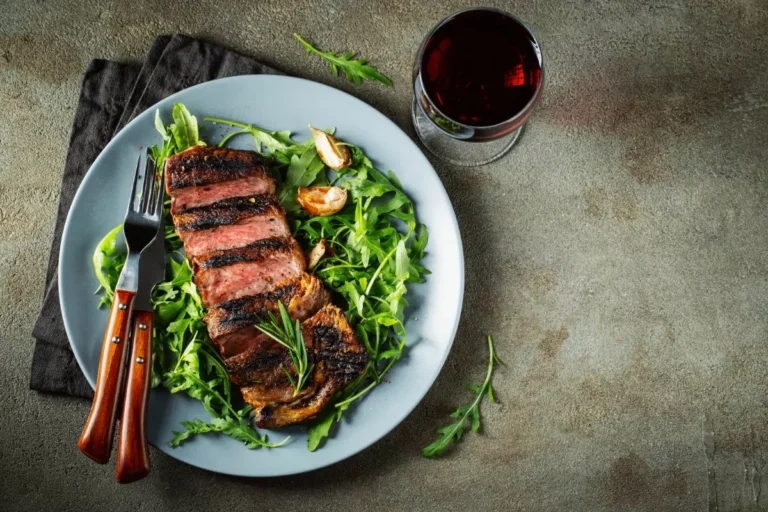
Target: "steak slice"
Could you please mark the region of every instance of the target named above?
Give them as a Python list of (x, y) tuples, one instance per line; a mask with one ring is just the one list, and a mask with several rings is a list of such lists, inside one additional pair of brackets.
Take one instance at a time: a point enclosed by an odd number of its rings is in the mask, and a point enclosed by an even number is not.
[(165, 168), (167, 193), (173, 198), (171, 210), (174, 215), (189, 208), (209, 204), (222, 199), (235, 196), (248, 196), (260, 194), (273, 194), (276, 189), (276, 184), (263, 157), (256, 152), (229, 149), (212, 146), (195, 146), (166, 159)]
[(275, 193), (276, 187), (274, 180), (264, 178), (260, 176), (252, 176), (210, 185), (192, 186), (174, 190), (171, 206), (171, 213), (175, 215), (191, 208), (207, 205), (226, 198), (238, 196), (251, 196)]
[(314, 364), (313, 373), (306, 386), (297, 397), (293, 397), (293, 389), (282, 368), (289, 370), (295, 380), (295, 370), (287, 350), (275, 342), (267, 341), (260, 346), (254, 346), (241, 354), (225, 361), (233, 382), (241, 386), (241, 391), (245, 400), (254, 407), (256, 425), (262, 428), (276, 428), (291, 424), (307, 422), (315, 418), (327, 405), (335, 394), (364, 373), (368, 360), (367, 350), (357, 340), (352, 329), (343, 313), (334, 305), (327, 305), (301, 325), (309, 358), (309, 365)]
[(205, 307), (211, 309), (225, 302), (270, 290), (278, 283), (285, 280), (298, 277), (304, 272), (306, 265), (303, 253), (298, 243), (291, 237), (261, 239), (243, 247), (212, 252), (195, 259), (195, 281), (198, 287)]
[(278, 284), (274, 290), (226, 302), (208, 312), (205, 319), (210, 337), (217, 345), (224, 359), (240, 354), (252, 346), (261, 344), (267, 337), (255, 327), (260, 322), (269, 318), (268, 312), (279, 316), (278, 301), (285, 305), (292, 319), (302, 321), (313, 315), (326, 304), (330, 303), (330, 295), (316, 276), (305, 273), (300, 278), (288, 280)]
[(259, 195), (251, 197), (237, 197), (221, 200), (206, 206), (192, 208), (174, 216), (174, 224), (183, 242), (188, 258), (194, 258), (213, 251), (242, 247), (261, 239), (290, 236), (290, 232), (283, 209), (274, 195)]

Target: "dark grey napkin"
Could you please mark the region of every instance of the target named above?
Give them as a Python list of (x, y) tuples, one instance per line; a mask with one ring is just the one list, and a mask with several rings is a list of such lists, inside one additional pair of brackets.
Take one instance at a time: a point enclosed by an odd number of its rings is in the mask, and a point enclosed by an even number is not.
[(100, 60), (91, 61), (83, 78), (79, 103), (75, 114), (63, 176), (59, 205), (46, 278), (45, 294), (41, 311), (34, 326), (33, 335), (36, 339), (29, 386), (34, 390), (85, 397), (91, 397), (93, 392), (79, 368), (69, 345), (60, 311), (58, 287), (58, 267), (59, 249), (64, 222), (77, 188), (92, 163), (113, 136), (136, 116), (160, 100), (185, 88), (221, 77), (249, 74), (281, 74), (280, 72), (253, 59), (219, 46), (183, 35), (159, 36), (154, 42), (143, 66)]

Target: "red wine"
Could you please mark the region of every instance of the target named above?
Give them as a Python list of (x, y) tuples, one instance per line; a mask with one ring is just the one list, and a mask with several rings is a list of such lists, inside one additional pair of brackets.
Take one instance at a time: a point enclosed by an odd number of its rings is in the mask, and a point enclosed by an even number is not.
[(522, 111), (534, 96), (541, 81), (541, 61), (535, 41), (529, 31), (519, 22), (503, 13), (491, 10), (470, 10), (458, 14), (437, 28), (426, 43), (422, 60), (422, 78), (425, 91), (435, 106), (446, 116), (452, 120), (469, 126), (491, 126), (509, 120)]

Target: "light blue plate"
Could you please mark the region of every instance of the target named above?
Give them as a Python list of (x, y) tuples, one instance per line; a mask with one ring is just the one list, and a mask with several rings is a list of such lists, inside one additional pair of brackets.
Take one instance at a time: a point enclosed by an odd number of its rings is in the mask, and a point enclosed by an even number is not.
[[(248, 450), (240, 443), (224, 436), (200, 436), (173, 450), (169, 445), (173, 430), (178, 430), (181, 420), (209, 417), (199, 402), (158, 388), (151, 393), (148, 423), (150, 443), (171, 456), (192, 465), (217, 472), (242, 476), (273, 476), (293, 474), (321, 468), (358, 453), (391, 431), (418, 405), (438, 375), (453, 342), (461, 312), (464, 284), (464, 264), (460, 235), (454, 211), (438, 176), (415, 144), (395, 124), (366, 103), (333, 88), (297, 78), (264, 75), (232, 77), (202, 84), (172, 95), (135, 119), (110, 142), (93, 164), (77, 193), (66, 221), (61, 247), (59, 281), (63, 318), (76, 358), (92, 387), (95, 383), (101, 342), (109, 312), (96, 309), (99, 298), (93, 293), (98, 285), (91, 266), (91, 255), (100, 238), (123, 219), (139, 148), (162, 142), (152, 123), (157, 107), (168, 123), (173, 102), (183, 102), (200, 122), (206, 115), (251, 123), (270, 130), (293, 130), (299, 140), (309, 136), (307, 125), (336, 128), (338, 136), (360, 146), (379, 168), (396, 172), (408, 194), (414, 199), (419, 220), (428, 226), (430, 237), (424, 265), (432, 271), (426, 283), (409, 287), (407, 319), (408, 348), (405, 358), (396, 364), (389, 376), (390, 383), (380, 385), (348, 412), (334, 436), (314, 453), (307, 452), (305, 427), (290, 428), (292, 440), (279, 449)], [(201, 138), (218, 142), (224, 132), (223, 127), (202, 122)], [(233, 146), (253, 149), (250, 136), (235, 137)], [(286, 430), (269, 432), (270, 440), (277, 441), (286, 435)]]

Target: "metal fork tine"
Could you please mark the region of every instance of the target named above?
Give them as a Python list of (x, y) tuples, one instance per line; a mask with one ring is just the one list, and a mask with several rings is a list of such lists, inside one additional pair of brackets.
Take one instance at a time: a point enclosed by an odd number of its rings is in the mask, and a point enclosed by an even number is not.
[(151, 159), (147, 156), (147, 174), (151, 180), (152, 184), (151, 191), (148, 201), (146, 213), (150, 215), (154, 215), (155, 205), (156, 200), (158, 192), (157, 179), (156, 167)]
[(164, 192), (164, 169), (162, 169), (160, 173), (159, 181), (156, 190), (157, 195), (152, 214), (155, 216), (162, 216), (163, 212)]
[(139, 160), (137, 161), (136, 170), (133, 181), (130, 201), (128, 207), (128, 212), (137, 210), (135, 206), (137, 194), (137, 185), (139, 177), (141, 173), (141, 156), (139, 156)]
[(146, 157), (146, 153), (143, 154), (144, 184), (141, 205), (141, 212), (146, 214), (152, 203), (151, 198), (154, 186), (154, 175), (153, 171), (148, 164), (148, 160)]

